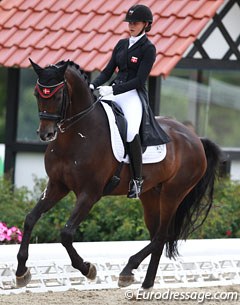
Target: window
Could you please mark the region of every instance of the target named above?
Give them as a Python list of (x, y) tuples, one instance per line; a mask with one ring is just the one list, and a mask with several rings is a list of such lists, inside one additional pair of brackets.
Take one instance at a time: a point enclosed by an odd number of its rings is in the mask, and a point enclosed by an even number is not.
[(36, 75), (32, 69), (21, 69), (20, 74), (19, 102), (18, 118), (17, 139), (18, 142), (39, 142), (39, 138), (36, 131), (38, 127), (39, 122), (38, 113), (37, 103), (36, 99), (33, 94), (36, 80)]
[(161, 103), (160, 108), (161, 115), (165, 115), (173, 117), (182, 122), (187, 120), (192, 122), (195, 126), (196, 132), (201, 136), (208, 137), (223, 147), (240, 147), (239, 123), (240, 113), (240, 99), (239, 76), (239, 72), (233, 71), (200, 71), (175, 69), (167, 79), (162, 81)]

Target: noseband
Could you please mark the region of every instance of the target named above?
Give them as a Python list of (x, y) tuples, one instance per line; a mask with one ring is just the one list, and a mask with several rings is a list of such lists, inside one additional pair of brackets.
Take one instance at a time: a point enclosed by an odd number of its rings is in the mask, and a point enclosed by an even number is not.
[(43, 119), (57, 122), (57, 125), (61, 133), (63, 133), (82, 118), (92, 111), (99, 100), (100, 98), (97, 99), (94, 103), (84, 110), (76, 114), (71, 117), (67, 118), (66, 117), (67, 102), (68, 102), (70, 98), (69, 97), (67, 85), (65, 80), (55, 85), (50, 86), (42, 85), (37, 79), (37, 85), (36, 83), (35, 89), (43, 99), (48, 99), (52, 97), (62, 88), (63, 88), (63, 96), (61, 108), (60, 113), (56, 114), (49, 113), (46, 111), (40, 112), (39, 110), (39, 116), (40, 120)]

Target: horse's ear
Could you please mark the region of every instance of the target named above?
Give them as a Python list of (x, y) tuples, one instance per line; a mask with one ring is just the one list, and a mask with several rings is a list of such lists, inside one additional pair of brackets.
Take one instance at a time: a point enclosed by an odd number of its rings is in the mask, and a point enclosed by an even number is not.
[(42, 71), (44, 69), (42, 68), (37, 64), (32, 61), (30, 57), (29, 60), (34, 70), (39, 77)]
[(58, 68), (59, 69), (58, 72), (61, 77), (64, 78), (64, 75), (69, 63), (69, 59), (68, 61), (66, 61), (63, 65)]

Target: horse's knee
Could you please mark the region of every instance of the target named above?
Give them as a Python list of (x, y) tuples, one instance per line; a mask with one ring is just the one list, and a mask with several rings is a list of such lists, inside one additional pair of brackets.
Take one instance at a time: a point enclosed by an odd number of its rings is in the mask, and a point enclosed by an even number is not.
[(71, 245), (73, 241), (73, 233), (68, 227), (64, 227), (66, 228), (62, 229), (61, 234), (61, 242), (64, 247), (67, 247)]

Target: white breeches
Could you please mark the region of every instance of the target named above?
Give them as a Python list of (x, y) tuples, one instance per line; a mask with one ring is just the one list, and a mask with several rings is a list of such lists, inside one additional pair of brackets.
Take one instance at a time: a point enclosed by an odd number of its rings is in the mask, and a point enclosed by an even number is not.
[(130, 91), (120, 94), (114, 96), (114, 101), (121, 107), (125, 117), (126, 117), (127, 123), (127, 142), (131, 142), (134, 139), (135, 135), (139, 133), (139, 130), (142, 118), (142, 104), (138, 94), (136, 90), (135, 89)]

